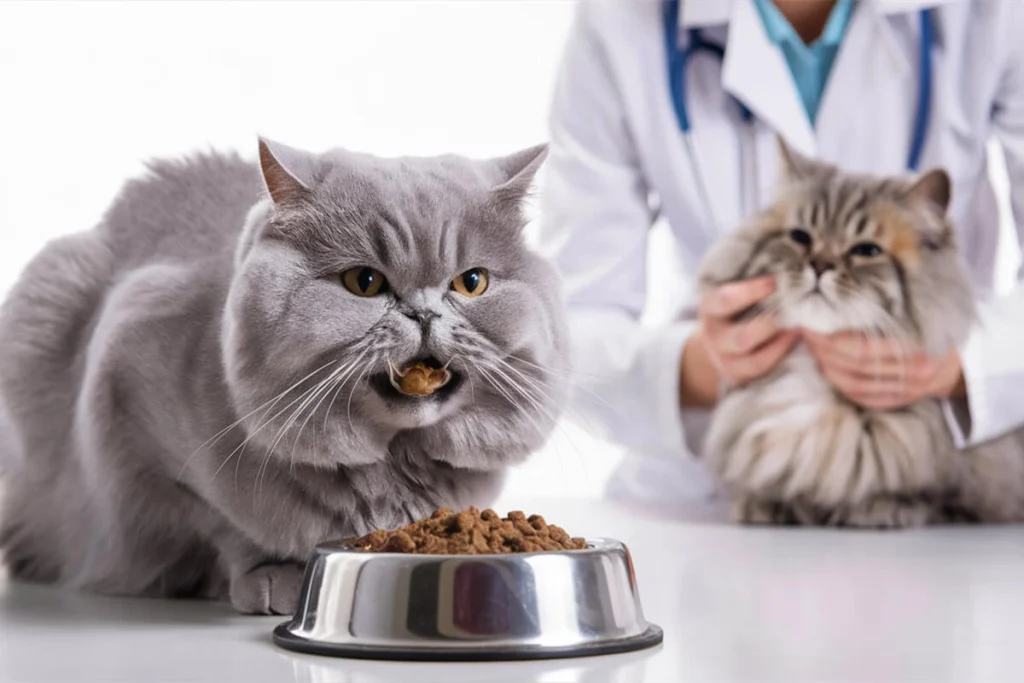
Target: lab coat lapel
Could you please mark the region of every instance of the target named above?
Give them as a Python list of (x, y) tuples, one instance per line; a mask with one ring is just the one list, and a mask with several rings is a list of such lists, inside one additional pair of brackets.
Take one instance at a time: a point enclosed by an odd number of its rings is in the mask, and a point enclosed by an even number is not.
[(806, 155), (817, 156), (815, 136), (800, 99), (788, 66), (780, 50), (769, 38), (752, 0), (742, 0), (733, 3), (722, 78), (723, 87), (748, 107), (758, 119), (771, 127), (793, 147)]
[(819, 109), (816, 125), (821, 159), (842, 164), (848, 171), (905, 172), (917, 95), (917, 85), (910, 60), (917, 56), (906, 54), (893, 32), (891, 21), (908, 21), (917, 26), (917, 14), (905, 14), (895, 19), (880, 14), (879, 8), (870, 3), (862, 3), (854, 12), (832, 67)]

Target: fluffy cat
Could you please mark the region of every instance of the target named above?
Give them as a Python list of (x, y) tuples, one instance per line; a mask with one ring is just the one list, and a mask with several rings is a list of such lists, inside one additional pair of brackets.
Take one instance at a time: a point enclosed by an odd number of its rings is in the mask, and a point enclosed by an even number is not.
[[(304, 561), (315, 544), (409, 522), (441, 506), (484, 505), (499, 491), (503, 471), (543, 445), (565, 400), (568, 352), (556, 273), (525, 246), (523, 200), (547, 150), (543, 145), (487, 162), (455, 157), (381, 159), (338, 149), (316, 156), (261, 139), (258, 164), (218, 153), (151, 164), (148, 176), (128, 183), (96, 229), (52, 242), (27, 268), (0, 312), (0, 406), (6, 406), (0, 456), (7, 485), (0, 541), (13, 576), (114, 594), (227, 598), (243, 613), (290, 613), (295, 605)], [(418, 360), (440, 371), (449, 381), (430, 395), (403, 394), (399, 374)]]
[[(734, 497), (734, 515), (741, 522), (805, 524), (889, 528), (962, 520), (1007, 521), (1024, 519), (1024, 440), (1020, 431), (961, 452), (956, 449), (939, 401), (925, 400), (904, 409), (888, 411), (867, 410), (850, 403), (828, 385), (807, 350), (798, 346), (771, 374), (743, 387), (728, 388), (713, 414), (705, 442), (705, 457)], [(917, 178), (885, 178), (851, 174), (797, 154), (780, 142), (783, 180), (774, 204), (713, 248), (702, 265), (700, 280), (704, 288), (761, 275), (774, 276), (777, 292), (741, 317), (774, 311), (783, 326), (826, 333), (854, 330), (917, 344), (935, 356), (962, 344), (975, 320), (975, 307), (967, 272), (960, 257), (946, 212), (951, 190), (947, 173), (936, 169)]]

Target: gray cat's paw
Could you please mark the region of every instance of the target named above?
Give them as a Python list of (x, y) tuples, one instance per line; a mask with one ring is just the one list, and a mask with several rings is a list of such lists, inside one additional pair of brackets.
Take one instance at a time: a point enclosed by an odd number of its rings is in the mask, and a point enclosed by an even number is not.
[(304, 572), (303, 566), (295, 563), (261, 565), (233, 579), (230, 586), (230, 598), (233, 607), (241, 613), (250, 614), (267, 614), (290, 615), (294, 613), (297, 605)]

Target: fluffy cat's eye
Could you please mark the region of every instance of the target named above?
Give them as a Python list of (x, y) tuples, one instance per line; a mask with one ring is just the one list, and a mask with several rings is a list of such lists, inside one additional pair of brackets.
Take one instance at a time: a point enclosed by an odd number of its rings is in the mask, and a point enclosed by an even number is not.
[(387, 290), (387, 281), (383, 274), (377, 270), (366, 266), (350, 268), (341, 274), (341, 282), (349, 292), (361, 297), (373, 297)]
[(864, 258), (873, 258), (882, 254), (883, 250), (877, 244), (869, 242), (865, 242), (863, 243), (857, 244), (850, 248), (848, 252), (849, 255)]
[(809, 247), (812, 242), (812, 237), (808, 231), (798, 228), (794, 228), (789, 231), (789, 236), (792, 241), (804, 247)]
[(451, 285), (451, 289), (464, 296), (472, 298), (482, 295), (488, 287), (489, 283), (489, 276), (487, 270), (480, 268), (473, 268), (462, 273), (452, 280)]

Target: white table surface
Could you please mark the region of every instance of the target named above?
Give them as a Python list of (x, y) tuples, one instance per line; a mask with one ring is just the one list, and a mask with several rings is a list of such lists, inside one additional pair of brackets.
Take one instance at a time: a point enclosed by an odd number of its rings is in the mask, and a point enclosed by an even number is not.
[(269, 632), (281, 619), (236, 616), (224, 605), (99, 598), (42, 587), (0, 583), (0, 681), (295, 681), (299, 682), (460, 681), (614, 681), (623, 683), (694, 681), (848, 681), (879, 683), (886, 681), (1024, 681), (1024, 527), (966, 528), (887, 533), (785, 529), (746, 529), (712, 522), (672, 521), (650, 513), (630, 512), (612, 503), (533, 501), (523, 509), (542, 514), (576, 534), (613, 537), (625, 541), (632, 551), (646, 617), (665, 628), (665, 644), (645, 652), (595, 658), (507, 664), (429, 664), (356, 661), (296, 655), (274, 647)]

